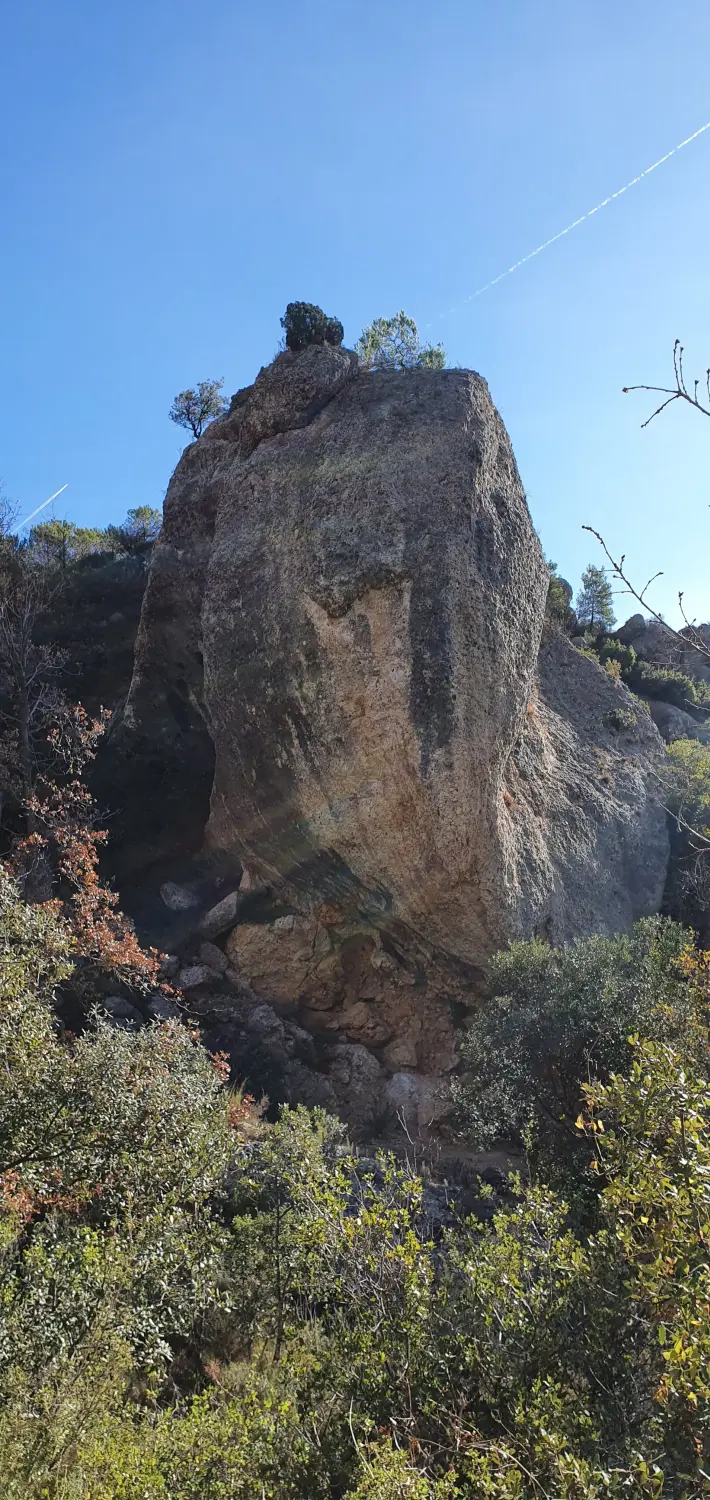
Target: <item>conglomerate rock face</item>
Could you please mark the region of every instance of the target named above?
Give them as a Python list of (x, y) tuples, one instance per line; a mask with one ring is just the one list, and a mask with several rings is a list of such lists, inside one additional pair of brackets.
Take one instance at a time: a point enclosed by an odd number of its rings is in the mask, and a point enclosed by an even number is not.
[(623, 928), (660, 905), (667, 860), (667, 835), (656, 786), (664, 752), (656, 728), (623, 687), (544, 624), (548, 576), (506, 432), (482, 378), (466, 370), (362, 373), (350, 352), (324, 346), (280, 355), (182, 457), (170, 486), (144, 607), (123, 731), (180, 767), (182, 795), (189, 801), (192, 763), (204, 797), (205, 740), (214, 748), (214, 774), (204, 848), (226, 869), (248, 869), (254, 892), (226, 942), (230, 962), (256, 992), (336, 1048), (346, 1043), (369, 1049), (386, 1071), (441, 1073), (454, 1064), (456, 1026), (480, 993), (481, 971), (493, 949), (536, 933), (554, 942)]

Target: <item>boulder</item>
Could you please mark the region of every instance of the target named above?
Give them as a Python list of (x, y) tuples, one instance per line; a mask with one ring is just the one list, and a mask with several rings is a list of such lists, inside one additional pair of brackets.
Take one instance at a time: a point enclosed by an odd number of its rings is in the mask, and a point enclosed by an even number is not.
[(224, 974), (229, 966), (229, 961), (225, 952), (212, 942), (207, 941), (200, 944), (199, 956), (202, 963), (207, 965), (215, 974)]
[(362, 1045), (341, 1044), (332, 1049), (328, 1070), (328, 1076), (341, 1112), (346, 1118), (351, 1129), (356, 1136), (368, 1135), (377, 1128), (377, 1116), (382, 1113), (385, 1106), (385, 1073), (376, 1058)]
[(140, 1010), (123, 996), (108, 995), (101, 1000), (101, 1005), (108, 1015), (117, 1020), (139, 1022), (143, 1019)]
[(685, 738), (695, 738), (699, 736), (699, 726), (696, 720), (690, 715), (674, 705), (657, 700), (649, 700), (648, 704), (650, 716), (663, 738), (667, 742)]
[(710, 684), (710, 626), (706, 624), (696, 627), (685, 627), (677, 634), (661, 622), (651, 619), (646, 620), (640, 615), (634, 615), (614, 634), (624, 642), (633, 645), (635, 651), (642, 659), (659, 666), (669, 667)]
[(148, 1003), (148, 1014), (151, 1019), (157, 1021), (165, 1021), (181, 1018), (181, 1011), (179, 1005), (165, 996), (154, 996)]
[[(336, 1068), (364, 1093), (388, 1072), (440, 1074), (455, 1064), (457, 1022), (476, 999), (491, 951), (537, 933), (554, 942), (618, 929), (659, 908), (669, 850), (657, 786), (664, 748), (655, 727), (626, 691), (544, 620), (549, 578), (507, 435), (482, 378), (468, 370), (360, 372), (348, 351), (316, 346), (279, 357), (182, 458), (167, 494), (163, 532), (154, 552), (123, 731), (180, 766), (182, 794), (204, 802), (206, 764), (215, 765), (202, 854), (237, 881), (248, 868), (252, 889), (226, 898), (201, 924), (207, 942), (226, 930), (228, 963), (259, 995), (344, 1052)], [(633, 725), (621, 736), (607, 727), (620, 709)], [(193, 800), (187, 819), (196, 826), (199, 810)]]
[(179, 971), (176, 983), (180, 990), (190, 990), (208, 984), (214, 977), (213, 970), (204, 963), (196, 963), (185, 966)]
[(248, 456), (262, 440), (308, 425), (339, 391), (354, 378), (358, 370), (358, 358), (351, 350), (327, 345), (312, 345), (297, 353), (286, 350), (279, 354), (270, 365), (262, 368), (253, 385), (237, 393), (232, 399), (228, 413), (210, 425), (204, 436), (209, 443), (227, 438), (236, 442), (242, 455)]
[(208, 1031), (205, 1040), (209, 1051), (225, 1052), (230, 1060), (232, 1078), (236, 1081), (244, 1079), (246, 1071), (248, 1086), (260, 1093), (264, 1085), (272, 1103), (304, 1104), (308, 1107), (319, 1107), (335, 1114), (340, 1102), (331, 1083), (317, 1067), (312, 1040), (305, 1031), (280, 1017), (268, 1004), (259, 1004), (249, 1007), (234, 1007), (231, 1017)]
[(620, 627), (612, 632), (613, 636), (624, 644), (636, 646), (637, 641), (645, 631), (647, 624), (646, 617), (638, 613), (633, 615)]
[(200, 922), (200, 933), (209, 940), (221, 935), (233, 927), (237, 919), (240, 901), (240, 894), (236, 890), (231, 892), (207, 911)]
[(188, 887), (179, 884), (175, 882), (164, 882), (160, 888), (160, 896), (163, 903), (170, 911), (179, 912), (192, 909), (199, 904), (199, 899), (195, 892)]
[(176, 976), (180, 967), (180, 960), (177, 955), (166, 953), (161, 956), (159, 967), (159, 971), (162, 978), (167, 979), (171, 979)]

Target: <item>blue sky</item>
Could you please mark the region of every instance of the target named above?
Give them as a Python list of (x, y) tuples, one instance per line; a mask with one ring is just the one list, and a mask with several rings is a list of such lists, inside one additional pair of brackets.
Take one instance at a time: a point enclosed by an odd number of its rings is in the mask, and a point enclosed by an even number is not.
[(0, 311), (0, 474), (25, 513), (66, 481), (59, 512), (83, 524), (120, 520), (130, 505), (160, 503), (182, 439), (166, 414), (175, 391), (201, 378), (224, 375), (228, 393), (249, 382), (277, 348), (280, 312), (291, 298), (314, 300), (343, 321), (349, 344), (372, 317), (405, 308), (460, 363), (484, 373), (509, 429), (542, 543), (574, 583), (597, 547), (580, 529), (586, 521), (604, 532), (639, 577), (665, 569), (652, 597), (671, 619), (679, 586), (693, 615), (710, 616), (707, 563), (710, 421), (678, 405), (642, 432), (650, 398), (620, 394), (627, 382), (666, 383), (674, 337), (686, 342), (688, 367), (699, 374), (710, 361), (707, 247), (710, 236), (710, 131), (621, 199), (478, 300), (464, 302), (472, 292), (710, 119), (710, 8), (705, 1), (571, 0), (336, 0), (216, 0), (204, 7), (175, 0), (25, 0), (2, 13)]

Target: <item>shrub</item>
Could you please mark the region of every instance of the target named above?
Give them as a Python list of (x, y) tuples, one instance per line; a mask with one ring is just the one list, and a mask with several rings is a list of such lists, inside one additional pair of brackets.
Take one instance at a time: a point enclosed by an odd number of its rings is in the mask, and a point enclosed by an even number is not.
[(710, 838), (710, 748), (695, 740), (677, 740), (667, 747), (669, 805), (674, 815), (689, 824), (705, 837)]
[(710, 748), (694, 740), (678, 740), (667, 746), (667, 805), (675, 821), (672, 840), (672, 854), (667, 893), (668, 909), (685, 920), (691, 921), (706, 943), (710, 930)]
[(285, 314), (281, 319), (281, 325), (285, 332), (285, 340), (286, 348), (292, 351), (301, 351), (311, 344), (341, 346), (344, 335), (343, 325), (335, 318), (327, 316), (318, 306), (304, 302), (293, 302), (288, 304)]
[[(540, 943), (518, 944), (491, 966), (497, 994), (473, 1031), (469, 1090), (479, 1069), (474, 1105), (522, 1134), (532, 1119), (556, 1175), (567, 1177), (567, 1201), (542, 1184), (514, 1181), (490, 1206), (490, 1222), (455, 1217), (431, 1239), (423, 1183), (386, 1155), (367, 1162), (350, 1154), (341, 1125), (317, 1110), (284, 1110), (276, 1125), (244, 1124), (245, 1102), (224, 1097), (221, 1059), (208, 1060), (192, 1036), (174, 1022), (129, 1034), (96, 1021), (78, 1040), (60, 1032), (53, 1012), (53, 991), (67, 980), (75, 952), (70, 934), (51, 906), (28, 906), (0, 869), (0, 1490), (11, 1500), (305, 1500), (540, 1500), (541, 1496), (586, 1500), (692, 1500), (705, 1493), (710, 1422), (710, 1086), (707, 1079), (710, 954), (698, 954), (676, 924), (653, 918), (619, 939), (589, 939), (557, 952)], [(691, 768), (700, 807), (708, 799), (707, 767)], [(638, 1024), (662, 1041), (627, 1037)]]
[(598, 650), (599, 659), (604, 664), (609, 661), (614, 661), (618, 662), (622, 671), (627, 672), (635, 665), (637, 658), (634, 648), (630, 645), (626, 645), (614, 637), (603, 636), (599, 641)]
[(456, 1086), (459, 1112), (467, 1133), (480, 1145), (503, 1139), (520, 1146), (531, 1130), (533, 1154), (553, 1172), (579, 1171), (584, 1148), (575, 1125), (581, 1102), (581, 1082), (593, 1075), (603, 1078), (626, 1064), (630, 1033), (662, 1038), (695, 1037), (698, 998), (676, 967), (676, 961), (690, 948), (690, 935), (681, 926), (660, 917), (638, 922), (631, 932), (614, 938), (592, 937), (558, 949), (538, 940), (515, 944), (493, 959), (490, 970), (491, 999), (474, 1018), (461, 1049), (466, 1078)]
[[(57, 1401), (93, 1369), (96, 1381), (108, 1380), (117, 1349), (122, 1348), (137, 1369), (161, 1368), (180, 1341), (190, 1337), (206, 1308), (218, 1300), (225, 1231), (213, 1209), (221, 1192), (229, 1151), (226, 1103), (218, 1076), (195, 1041), (178, 1023), (159, 1025), (130, 1034), (98, 1021), (79, 1039), (60, 1034), (53, 1011), (53, 989), (71, 973), (72, 945), (69, 933), (49, 907), (27, 907), (6, 874), (0, 875), (0, 1162), (0, 1402), (30, 1403), (53, 1388)], [(80, 1431), (83, 1413), (74, 1413)]]
[(637, 658), (636, 662), (624, 673), (624, 679), (634, 692), (672, 704), (681, 709), (688, 711), (710, 704), (710, 690), (705, 682), (690, 677), (674, 669), (657, 666)]
[(630, 710), (616, 708), (603, 714), (602, 721), (605, 726), (617, 732), (630, 732), (635, 727), (637, 720), (635, 713)]
[(392, 317), (375, 319), (362, 333), (355, 347), (362, 364), (369, 370), (386, 369), (402, 370), (415, 368), (444, 369), (446, 360), (442, 345), (421, 344), (415, 321), (401, 311)]

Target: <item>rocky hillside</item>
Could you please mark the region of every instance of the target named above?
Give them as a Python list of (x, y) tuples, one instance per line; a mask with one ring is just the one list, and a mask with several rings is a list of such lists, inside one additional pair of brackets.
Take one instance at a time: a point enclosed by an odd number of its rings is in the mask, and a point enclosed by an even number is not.
[(196, 958), (205, 906), (234, 891), (207, 936), (219, 939), (230, 974), (255, 1001), (267, 1002), (319, 1048), (321, 1068), (344, 1079), (362, 1069), (381, 1093), (387, 1077), (406, 1092), (453, 1067), (457, 1028), (477, 999), (487, 958), (510, 940), (539, 934), (557, 943), (588, 933), (617, 931), (660, 906), (668, 856), (666, 826), (656, 787), (664, 748), (653, 724), (624, 687), (544, 621), (548, 576), (507, 435), (482, 377), (464, 370), (361, 371), (349, 350), (314, 345), (280, 355), (185, 452), (171, 481), (143, 607), (129, 701), (110, 741), (111, 773), (134, 812), (118, 868), (134, 911), (157, 936)]

